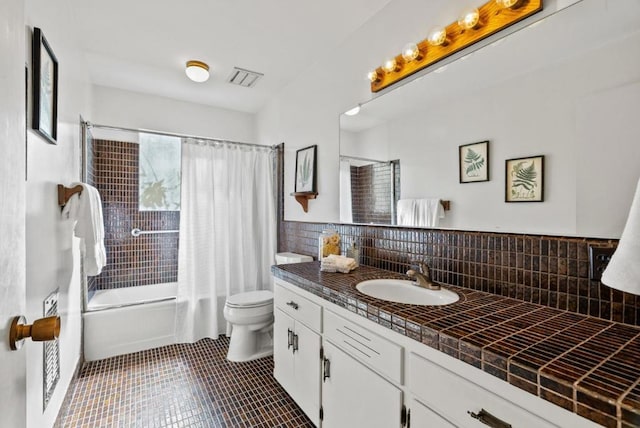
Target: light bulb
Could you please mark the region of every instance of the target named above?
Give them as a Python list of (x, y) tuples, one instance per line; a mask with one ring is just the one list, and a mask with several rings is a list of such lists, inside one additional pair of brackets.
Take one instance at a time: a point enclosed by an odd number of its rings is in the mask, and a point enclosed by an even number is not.
[(371, 83), (373, 83), (379, 80), (380, 78), (377, 71), (376, 70), (372, 70), (367, 73), (367, 77)]
[(475, 28), (479, 24), (480, 16), (478, 8), (472, 8), (470, 9), (466, 9), (460, 16), (458, 20), (458, 25), (464, 29), (469, 30)]
[(402, 51), (402, 56), (405, 61), (409, 62), (419, 58), (420, 56), (420, 51), (416, 43), (409, 43), (404, 46), (404, 47)]
[(388, 58), (384, 63), (382, 67), (387, 73), (395, 72), (398, 67), (397, 62), (395, 58)]
[(495, 0), (496, 3), (499, 7), (504, 8), (512, 8), (518, 5), (521, 1), (519, 0)]
[(446, 28), (442, 27), (436, 27), (430, 31), (427, 40), (430, 45), (434, 46), (447, 45), (447, 37)]
[(187, 61), (186, 66), (185, 72), (189, 79), (195, 82), (201, 83), (206, 81), (209, 77), (209, 68), (207, 64), (203, 62), (195, 60)]
[(357, 115), (360, 111), (360, 105), (358, 105), (353, 108), (345, 112), (344, 114), (348, 116), (353, 116)]

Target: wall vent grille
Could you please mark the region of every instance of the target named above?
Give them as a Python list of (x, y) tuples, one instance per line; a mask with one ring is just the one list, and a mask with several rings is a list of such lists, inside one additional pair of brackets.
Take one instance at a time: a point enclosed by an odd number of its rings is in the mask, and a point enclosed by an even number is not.
[(265, 74), (243, 69), (238, 67), (234, 67), (232, 72), (227, 81), (229, 83), (245, 87), (254, 87), (258, 80), (260, 80)]

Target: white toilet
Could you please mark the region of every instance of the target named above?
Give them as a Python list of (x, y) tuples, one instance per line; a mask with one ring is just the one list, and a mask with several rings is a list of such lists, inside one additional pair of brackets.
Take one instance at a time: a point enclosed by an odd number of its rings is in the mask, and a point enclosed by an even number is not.
[[(224, 310), (224, 316), (228, 324), (227, 333), (231, 338), (227, 357), (228, 361), (248, 361), (271, 355), (273, 351), (272, 331), (273, 323), (273, 291), (260, 290), (236, 294), (226, 298)], [(311, 261), (313, 257), (292, 253), (276, 253), (276, 264), (297, 263)]]

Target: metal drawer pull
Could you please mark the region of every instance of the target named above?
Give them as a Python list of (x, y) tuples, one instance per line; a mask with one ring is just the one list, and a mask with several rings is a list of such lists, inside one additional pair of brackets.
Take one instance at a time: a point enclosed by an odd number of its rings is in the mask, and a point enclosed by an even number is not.
[(293, 334), (293, 344), (292, 342), (293, 348), (293, 353), (294, 353), (299, 349), (298, 346), (298, 336), (297, 334)]
[(298, 310), (299, 306), (298, 304), (292, 301), (288, 302), (285, 304), (291, 307), (295, 310)]
[(293, 344), (293, 331), (290, 329), (288, 329), (288, 345), (287, 349), (290, 349)]
[(495, 428), (512, 428), (512, 425), (494, 416), (488, 412), (484, 409), (481, 409), (479, 413), (475, 413), (471, 411), (466, 412), (473, 418), (490, 427)]
[(323, 357), (323, 384), (326, 380), (326, 379), (330, 378), (330, 360), (326, 358)]

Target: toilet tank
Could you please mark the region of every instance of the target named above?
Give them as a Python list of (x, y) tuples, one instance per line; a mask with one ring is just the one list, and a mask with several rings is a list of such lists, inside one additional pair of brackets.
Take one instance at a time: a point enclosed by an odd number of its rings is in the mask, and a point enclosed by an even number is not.
[(276, 253), (275, 260), (277, 265), (286, 264), (306, 262), (314, 261), (311, 256), (304, 255), (288, 252), (282, 253)]

